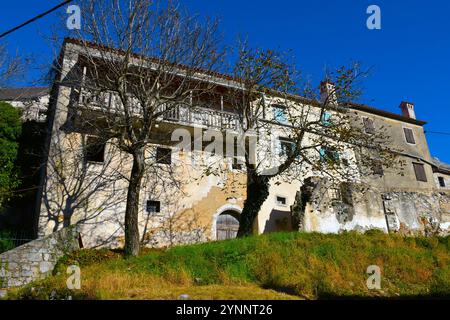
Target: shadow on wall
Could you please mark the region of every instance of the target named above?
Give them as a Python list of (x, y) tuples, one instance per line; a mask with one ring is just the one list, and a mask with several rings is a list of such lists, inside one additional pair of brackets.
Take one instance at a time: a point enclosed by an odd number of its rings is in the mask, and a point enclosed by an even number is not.
[(272, 208), (271, 214), (270, 212), (269, 218), (266, 222), (265, 227), (263, 232), (266, 233), (270, 232), (287, 231), (292, 231), (292, 220), (291, 216), (292, 216), (290, 211), (284, 211), (273, 209)]

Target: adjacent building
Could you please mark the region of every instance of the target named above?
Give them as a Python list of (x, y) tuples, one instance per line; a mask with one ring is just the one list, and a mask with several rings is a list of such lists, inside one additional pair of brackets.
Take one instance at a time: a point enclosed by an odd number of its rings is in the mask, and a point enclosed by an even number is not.
[(0, 101), (4, 101), (9, 103), (22, 111), (22, 117), (23, 121), (32, 120), (40, 122), (45, 122), (47, 109), (50, 95), (48, 87), (25, 87), (21, 88), (0, 88)]

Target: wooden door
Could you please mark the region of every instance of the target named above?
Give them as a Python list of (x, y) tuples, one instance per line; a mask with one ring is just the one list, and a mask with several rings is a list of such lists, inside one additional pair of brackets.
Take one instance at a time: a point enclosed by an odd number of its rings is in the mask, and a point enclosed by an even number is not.
[(239, 227), (239, 222), (237, 214), (229, 212), (223, 212), (217, 219), (216, 226), (217, 240), (222, 240), (236, 238)]

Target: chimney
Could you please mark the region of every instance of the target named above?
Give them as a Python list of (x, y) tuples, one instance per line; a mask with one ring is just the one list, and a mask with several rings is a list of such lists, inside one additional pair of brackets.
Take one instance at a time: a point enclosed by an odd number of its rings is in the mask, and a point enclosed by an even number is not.
[(413, 119), (416, 119), (414, 108), (414, 104), (409, 102), (402, 101), (400, 105), (400, 107), (403, 116)]
[(337, 102), (337, 97), (334, 84), (328, 80), (325, 80), (321, 82), (320, 87), (320, 102), (323, 103), (325, 102), (328, 97), (328, 104), (336, 104)]

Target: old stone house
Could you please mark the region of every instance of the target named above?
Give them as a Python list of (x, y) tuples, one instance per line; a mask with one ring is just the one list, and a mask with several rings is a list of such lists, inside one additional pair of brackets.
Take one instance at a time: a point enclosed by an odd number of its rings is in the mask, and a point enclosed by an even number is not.
[[(431, 158), (423, 127), (425, 122), (416, 119), (413, 103), (401, 102), (401, 114), (396, 114), (363, 105), (350, 104), (354, 125), (370, 135), (381, 127), (386, 128), (392, 147), (404, 163), (402, 172), (380, 167), (371, 174), (358, 173), (357, 183), (371, 186), (367, 192), (361, 192), (345, 184), (332, 188), (312, 170), (304, 169), (289, 181), (285, 179), (271, 184), (269, 196), (263, 205), (254, 227), (255, 234), (284, 230), (298, 230), (325, 232), (378, 229), (388, 232), (448, 232), (450, 225), (449, 192), (434, 181), (445, 174), (444, 183), (448, 181), (448, 169)], [(66, 39), (61, 52), (61, 70), (55, 82), (49, 115), (48, 153), (42, 175), (40, 192), (38, 196), (38, 236), (41, 237), (72, 224), (79, 224), (85, 247), (123, 245), (123, 227), (127, 182), (124, 178), (130, 171), (130, 157), (118, 151), (114, 141), (100, 142), (97, 136), (82, 129), (95, 115), (95, 106), (99, 99), (111, 106), (115, 102), (114, 94), (106, 93), (101, 96), (92, 96), (80, 81), (69, 81), (74, 73), (85, 68), (80, 66), (85, 48), (76, 39)], [(199, 150), (177, 150), (162, 137), (180, 127), (195, 135), (196, 131), (212, 128), (237, 131), (238, 115), (230, 111), (223, 99), (219, 98), (192, 108), (180, 108), (161, 117), (155, 127), (155, 140), (148, 148), (148, 157), (153, 164), (143, 183), (140, 209), (140, 229), (143, 243), (154, 246), (162, 246), (180, 243), (230, 238), (236, 235), (245, 196), (245, 176), (235, 157), (224, 157)], [(283, 148), (283, 111), (275, 103), (276, 98), (268, 96), (264, 117), (276, 121), (270, 135), (276, 137), (278, 146)], [(365, 155), (356, 148), (348, 147), (342, 155), (348, 167), (359, 169), (358, 160)], [(227, 76), (215, 75), (217, 83), (224, 88), (233, 84)], [(219, 175), (204, 175), (204, 167), (221, 168)], [(298, 199), (303, 196), (305, 201), (297, 213)], [(93, 44), (88, 44), (89, 50), (105, 50)], [(178, 179), (175, 187), (170, 180), (174, 176)], [(325, 83), (324, 93), (332, 84)]]
[(32, 120), (40, 122), (45, 122), (46, 118), (47, 106), (48, 106), (50, 93), (48, 87), (26, 87), (22, 88), (0, 88), (0, 101), (4, 101), (9, 103), (22, 111), (22, 120), (27, 121)]

